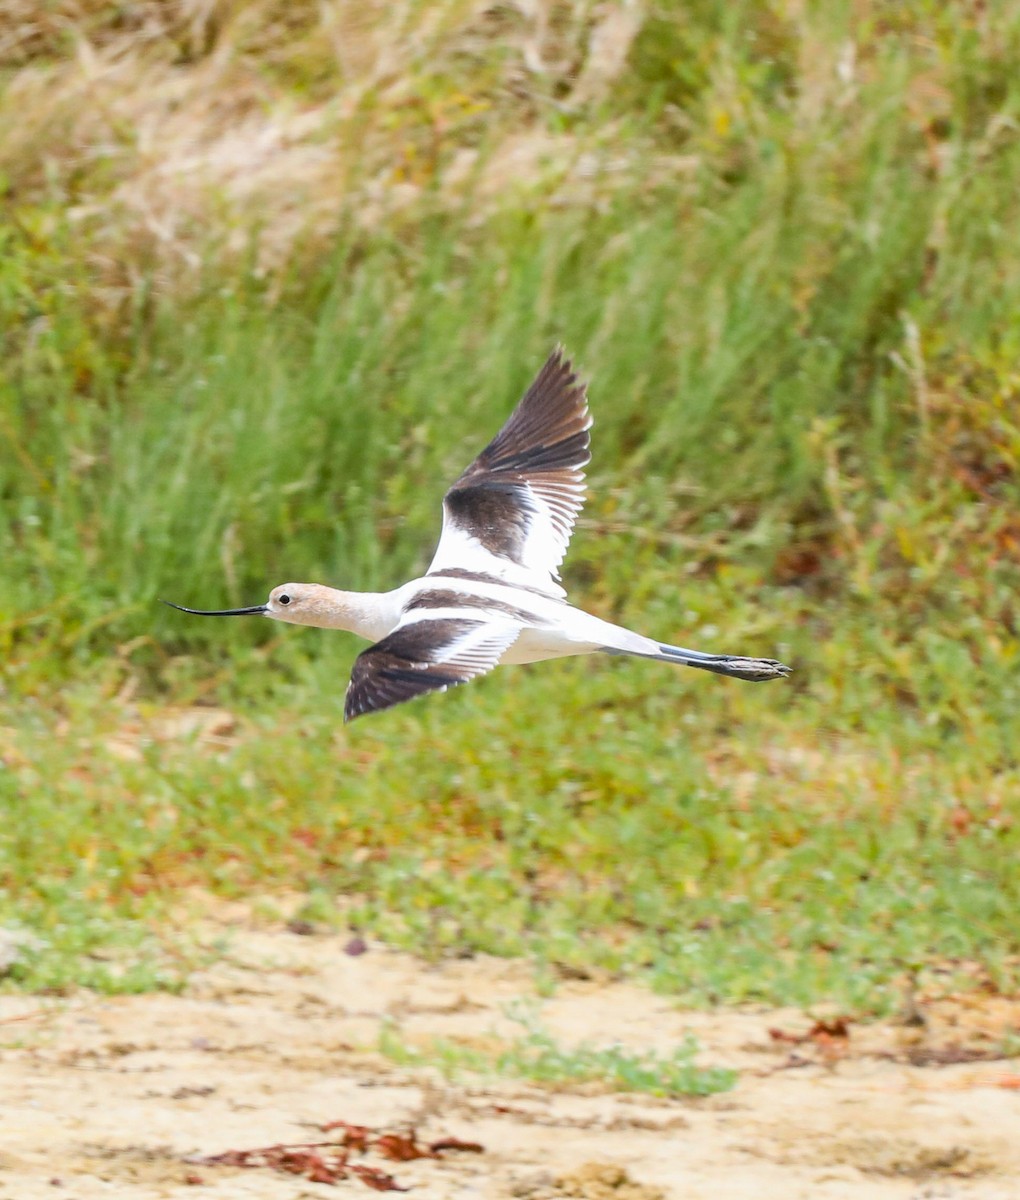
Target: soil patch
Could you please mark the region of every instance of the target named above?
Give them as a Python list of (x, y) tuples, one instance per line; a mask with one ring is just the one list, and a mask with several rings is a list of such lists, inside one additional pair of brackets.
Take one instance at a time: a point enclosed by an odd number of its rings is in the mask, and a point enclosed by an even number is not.
[[(1005, 1037), (1020, 1028), (1020, 1004), (997, 996), (948, 998), (922, 1007), (923, 1021), (862, 1026), (788, 1010), (685, 1012), (637, 986), (571, 980), (540, 1001), (528, 965), (486, 958), (430, 965), (370, 943), (353, 956), (346, 937), (242, 928), (233, 930), (230, 952), (179, 996), (81, 997), (57, 1003), (18, 995), (0, 996), (0, 1200), (90, 1200), (109, 1197), (295, 1200), (366, 1192), (373, 1183), (354, 1172), (325, 1183), (245, 1151), (322, 1142), (338, 1130), (365, 1127), (365, 1162), (426, 1200), (472, 1197), (598, 1200), (921, 1200), (925, 1197), (1009, 1200), (1020, 1194), (1020, 1070), (997, 1055)], [(542, 1085), (469, 1076), (448, 1082), (435, 1069), (397, 1067), (376, 1051), (383, 1027), (396, 1025), (404, 1042), (424, 1046), (435, 1036), (471, 1043), (520, 1035), (505, 1009), (523, 998), (535, 1000), (544, 1027), (566, 1046), (584, 1040), (667, 1054), (693, 1032), (705, 1064), (736, 1068), (740, 1075), (733, 1091), (698, 1100), (610, 1092), (603, 1086)], [(429, 1153), (397, 1162), (386, 1153), (410, 1136)]]

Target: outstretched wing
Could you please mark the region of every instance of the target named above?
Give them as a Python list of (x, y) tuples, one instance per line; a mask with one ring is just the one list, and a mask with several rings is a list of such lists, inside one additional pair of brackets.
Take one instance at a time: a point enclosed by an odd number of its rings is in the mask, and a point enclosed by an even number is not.
[(345, 701), (344, 722), (369, 712), (383, 710), (430, 691), (442, 691), (487, 672), (497, 665), (502, 655), (517, 637), (522, 627), (518, 622), (494, 622), (467, 617), (429, 617), (413, 612), (409, 621), (360, 654), (354, 663)]
[(565, 594), (556, 580), (585, 492), (583, 468), (590, 460), (589, 416), (585, 385), (579, 381), (559, 347), (552, 354), (498, 435), (463, 473), (445, 495), (443, 532), (428, 574), (469, 571), (536, 588), (557, 597)]

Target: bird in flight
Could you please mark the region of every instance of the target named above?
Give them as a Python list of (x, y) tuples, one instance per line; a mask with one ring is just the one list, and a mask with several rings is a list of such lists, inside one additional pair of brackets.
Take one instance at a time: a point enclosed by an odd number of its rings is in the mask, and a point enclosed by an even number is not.
[(590, 462), (589, 416), (586, 389), (559, 348), (553, 352), (500, 432), (450, 487), (444, 499), (442, 534), (426, 574), (384, 594), (349, 592), (318, 584), (287, 583), (273, 589), (265, 604), (230, 610), (196, 610), (170, 604), (181, 611), (204, 616), (262, 615), (287, 623), (350, 631), (375, 643), (356, 658), (345, 700), (345, 721), (472, 680), (502, 664), (518, 664), (595, 652), (640, 657), (695, 668), (754, 682), (787, 676), (789, 668), (775, 660), (706, 653), (665, 644), (599, 618), (568, 603), (557, 574), (585, 495), (583, 468)]

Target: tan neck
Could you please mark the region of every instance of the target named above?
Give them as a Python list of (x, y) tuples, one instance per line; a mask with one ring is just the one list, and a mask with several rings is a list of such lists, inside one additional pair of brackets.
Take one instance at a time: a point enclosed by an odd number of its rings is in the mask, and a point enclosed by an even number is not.
[(394, 593), (371, 593), (349, 592), (317, 584), (302, 584), (300, 588), (300, 601), (291, 608), (272, 613), (278, 619), (295, 624), (348, 631), (370, 640), (377, 640), (389, 633), (396, 624), (400, 613), (399, 602), (394, 601)]

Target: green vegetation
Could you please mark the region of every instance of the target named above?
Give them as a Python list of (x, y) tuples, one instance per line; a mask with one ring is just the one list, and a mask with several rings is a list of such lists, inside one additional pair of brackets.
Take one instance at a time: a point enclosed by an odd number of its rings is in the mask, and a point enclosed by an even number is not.
[(654, 1052), (635, 1053), (618, 1044), (599, 1047), (583, 1041), (572, 1047), (561, 1046), (539, 1022), (534, 1011), (518, 1005), (506, 1014), (524, 1029), (524, 1034), (511, 1040), (500, 1040), (494, 1035), (478, 1043), (436, 1037), (420, 1048), (409, 1045), (393, 1025), (384, 1026), (378, 1044), (379, 1052), (401, 1066), (434, 1066), (450, 1079), (467, 1072), (483, 1075), (511, 1076), (549, 1085), (598, 1082), (618, 1091), (637, 1092), (666, 1097), (710, 1095), (731, 1089), (736, 1080), (736, 1072), (723, 1068), (701, 1067), (694, 1062), (699, 1049), (692, 1035), (668, 1055)]
[[(210, 5), (202, 20), (154, 5), (144, 35), (109, 4), (76, 4), (75, 22), (25, 21), (0, 62), (0, 652), (0, 922), (34, 929), (45, 941), (9, 973), (23, 987), (157, 987), (181, 977), (165, 934), (194, 890), (228, 896), (301, 888), (314, 917), (354, 921), (420, 952), (529, 954), (546, 966), (633, 972), (689, 1002), (832, 999), (866, 1013), (891, 1006), (904, 971), (933, 986), (1017, 986), (1020, 963), (1017, 717), (1020, 395), (1020, 14), (1010, 5), (708, 3), (648, 6), (609, 38), (605, 6), (540, 4), (542, 20), (448, 1), (354, 21), (344, 5)], [(343, 729), (340, 714), (355, 639), (251, 621), (204, 622), (161, 608), (157, 596), (203, 607), (256, 602), (287, 578), (389, 588), (428, 562), (444, 485), (495, 430), (554, 341), (565, 342), (591, 384), (595, 445), (591, 498), (564, 573), (574, 599), (602, 615), (688, 645), (780, 657), (797, 667), (791, 682), (757, 688), (648, 664), (589, 660), (515, 669)], [(225, 709), (220, 733), (195, 729), (194, 707)]]

